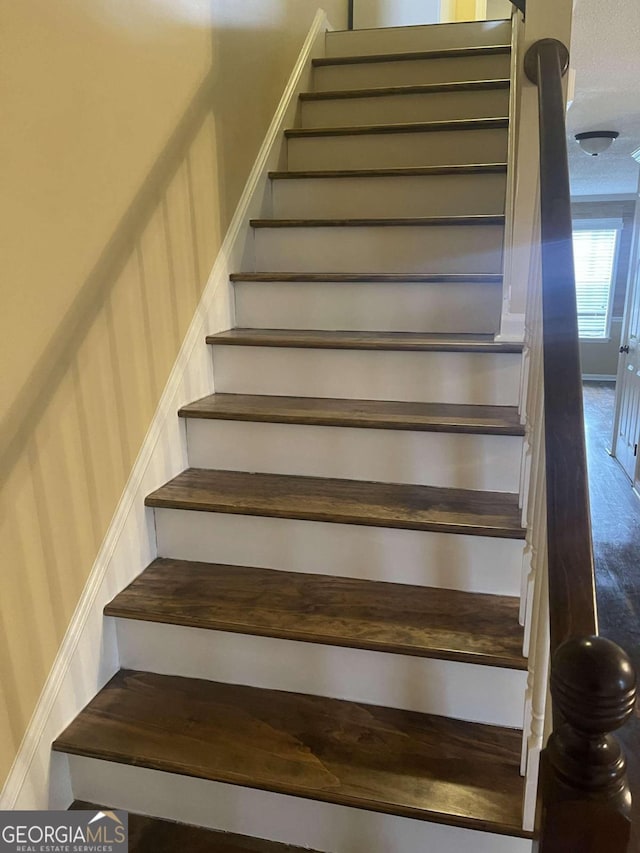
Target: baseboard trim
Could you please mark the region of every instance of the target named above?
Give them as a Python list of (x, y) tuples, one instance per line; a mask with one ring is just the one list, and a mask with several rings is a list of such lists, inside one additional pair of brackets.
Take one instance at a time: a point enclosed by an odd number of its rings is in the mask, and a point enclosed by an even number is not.
[(243, 267), (244, 238), (250, 219), (261, 216), (268, 171), (279, 168), (284, 128), (294, 125), (298, 94), (308, 88), (312, 59), (324, 55), (324, 33), (331, 28), (324, 10), (318, 9), (254, 164), (147, 433), (79, 601), (0, 795), (0, 810), (18, 810), (67, 808), (72, 799), (68, 762), (62, 755), (51, 760), (50, 743), (120, 667), (114, 622), (101, 614), (106, 603), (141, 571), (155, 555), (155, 532), (151, 513), (144, 506), (144, 496), (187, 466), (185, 430), (176, 413), (182, 405), (213, 392), (212, 362), (205, 341), (205, 334), (225, 330), (233, 326), (233, 304), (229, 274)]

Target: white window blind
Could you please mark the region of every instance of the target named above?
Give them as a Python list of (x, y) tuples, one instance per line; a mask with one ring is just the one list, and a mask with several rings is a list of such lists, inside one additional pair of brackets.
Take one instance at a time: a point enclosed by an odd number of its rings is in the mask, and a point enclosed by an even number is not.
[(579, 333), (582, 339), (598, 339), (607, 338), (609, 334), (613, 280), (618, 234), (618, 229), (613, 227), (590, 229), (581, 225), (573, 234)]

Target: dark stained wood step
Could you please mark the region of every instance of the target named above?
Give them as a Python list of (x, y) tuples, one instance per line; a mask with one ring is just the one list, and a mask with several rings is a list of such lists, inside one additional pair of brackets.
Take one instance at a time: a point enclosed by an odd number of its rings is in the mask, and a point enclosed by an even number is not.
[(493, 335), (453, 335), (406, 332), (367, 332), (303, 330), (253, 329), (238, 328), (207, 336), (207, 343), (214, 345), (225, 345), (271, 347), (405, 351), (467, 352), (482, 353), (521, 353), (524, 345), (520, 342), (496, 340)]
[(53, 743), (56, 751), (354, 807), (480, 830), (529, 837), (521, 828), (523, 785), (519, 772), (521, 731), (320, 697), (139, 672), (120, 671)]
[[(232, 834), (141, 815), (129, 812), (128, 819), (129, 843), (129, 853), (315, 853), (304, 848)], [(71, 806), (69, 810), (85, 810), (92, 811), (105, 810), (106, 807), (76, 800)]]
[(145, 502), (147, 506), (327, 522), (521, 539), (525, 536), (516, 494), (477, 491), (417, 485), (383, 483), (354, 480), (189, 468), (148, 496)]
[(179, 412), (180, 417), (208, 419), (384, 429), (522, 436), (525, 432), (516, 407), (435, 403), (395, 402), (386, 401), (229, 394), (217, 393), (182, 407)]
[(305, 138), (356, 135), (405, 133), (425, 133), (432, 132), (507, 129), (509, 125), (508, 117), (453, 120), (440, 120), (436, 121), (367, 125), (302, 128), (293, 128), (285, 130), (285, 137), (290, 138)]
[(452, 283), (502, 284), (503, 278), (502, 274), (408, 274), (386, 273), (316, 273), (294, 272), (241, 272), (231, 274), (229, 279), (233, 282), (293, 282), (297, 283), (326, 282), (349, 283)]
[(411, 167), (402, 167), (367, 169), (322, 170), (274, 171), (269, 172), (269, 178), (273, 180), (290, 179), (288, 180), (318, 178), (356, 178), (411, 177), (426, 176), (506, 173), (507, 169), (507, 163), (491, 163), (489, 164), (477, 164)]
[(157, 559), (104, 609), (107, 616), (371, 650), (525, 670), (528, 662), (522, 657), (523, 631), (518, 622), (519, 602), (517, 598), (337, 577), (168, 559)]
[(431, 94), (465, 91), (482, 91), (510, 89), (510, 78), (494, 79), (440, 83), (404, 85), (346, 90), (336, 90), (317, 92), (307, 92), (299, 94), (300, 100), (309, 102), (331, 100), (369, 98), (402, 95)]
[(320, 57), (312, 59), (312, 66), (319, 67), (372, 63), (436, 59), (461, 58), (470, 58), (486, 55), (505, 55), (511, 53), (511, 46), (506, 44), (475, 46), (463, 48), (450, 48), (421, 51), (364, 55), (360, 54), (356, 55), (331, 57)]
[(390, 227), (417, 226), (421, 227), (494, 225), (503, 226), (505, 222), (505, 215), (480, 214), (464, 216), (440, 216), (401, 218), (363, 218), (287, 219), (253, 219), (249, 221), (252, 228), (292, 228), (315, 227)]

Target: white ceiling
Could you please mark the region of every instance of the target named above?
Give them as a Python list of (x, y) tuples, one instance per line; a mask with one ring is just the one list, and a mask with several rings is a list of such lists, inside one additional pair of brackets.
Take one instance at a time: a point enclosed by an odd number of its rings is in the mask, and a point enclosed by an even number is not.
[[(633, 193), (637, 190), (640, 167), (629, 155), (640, 146), (640, 0), (616, 0), (612, 3), (604, 0), (575, 0), (571, 54), (571, 64), (576, 74), (574, 100), (568, 111), (568, 130), (569, 162), (572, 195), (592, 195)], [(617, 130), (621, 135), (607, 152), (597, 157), (590, 157), (583, 153), (573, 138), (576, 133), (593, 130)]]

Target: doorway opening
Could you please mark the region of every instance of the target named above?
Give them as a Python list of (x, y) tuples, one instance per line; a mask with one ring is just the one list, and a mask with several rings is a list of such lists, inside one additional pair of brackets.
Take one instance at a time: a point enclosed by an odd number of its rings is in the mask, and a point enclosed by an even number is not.
[(509, 0), (353, 0), (353, 29), (363, 29), (470, 21), (501, 20), (510, 18), (514, 7)]
[(608, 407), (609, 432), (601, 444), (617, 461), (625, 473), (630, 485), (638, 486), (638, 433), (640, 426), (640, 306), (638, 274), (638, 218), (636, 197), (612, 198), (575, 197), (572, 203), (578, 320), (583, 377), (592, 396), (599, 390), (598, 404), (600, 408)]

